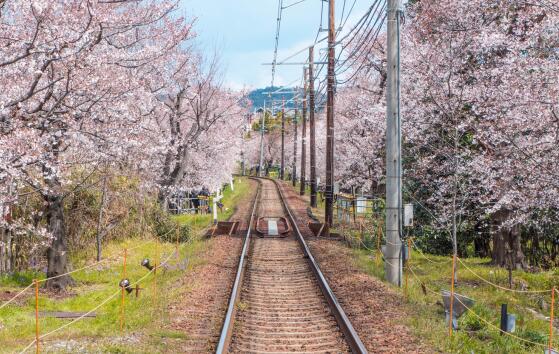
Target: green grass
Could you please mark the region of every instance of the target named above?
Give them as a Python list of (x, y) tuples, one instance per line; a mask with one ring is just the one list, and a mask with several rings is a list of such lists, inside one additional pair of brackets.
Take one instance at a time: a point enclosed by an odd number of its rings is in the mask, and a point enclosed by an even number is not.
[[(455, 291), (476, 300), (472, 310), (476, 313), (467, 313), (459, 319), (459, 330), (454, 332), (451, 340), (448, 336), (448, 328), (444, 320), (444, 312), (442, 306), (441, 290), (450, 290), (451, 276), (451, 263), (449, 257), (426, 255), (430, 262), (415, 250), (412, 254), (411, 268), (418, 278), (408, 271), (407, 303), (408, 323), (420, 338), (424, 339), (438, 350), (449, 353), (526, 353), (543, 352), (543, 347), (529, 344), (508, 335), (501, 335), (499, 331), (478, 318), (476, 314), (498, 328), (500, 321), (500, 308), (503, 303), (508, 303), (508, 312), (517, 315), (515, 336), (537, 343), (546, 344), (549, 331), (549, 322), (542, 318), (549, 315), (549, 310), (541, 307), (542, 301), (550, 305), (550, 294), (533, 294), (515, 293), (497, 288), (484, 282), (460, 265), (458, 267), (458, 280)], [(496, 268), (488, 265), (489, 259), (466, 259), (466, 264), (472, 271), (484, 278), (500, 286), (508, 288), (508, 274), (506, 270)], [(553, 271), (533, 274), (515, 270), (513, 277), (516, 284), (523, 283), (528, 286), (528, 290), (550, 289), (559, 279)], [(384, 279), (384, 264), (376, 259), (374, 252), (362, 250), (353, 250), (357, 265), (364, 271), (381, 279)], [(532, 310), (540, 313), (541, 318), (536, 317)], [(425, 285), (427, 292), (423, 292), (421, 282)], [(398, 292), (404, 289), (393, 288)]]
[[(543, 353), (544, 349), (541, 345), (527, 343), (521, 340), (547, 345), (549, 330), (549, 308), (551, 300), (551, 293), (519, 293), (500, 289), (484, 282), (458, 263), (458, 280), (455, 292), (475, 299), (474, 313), (466, 313), (459, 320), (459, 329), (449, 338), (442, 302), (441, 290), (450, 290), (451, 276), (451, 258), (431, 255), (423, 255), (415, 249), (412, 254), (411, 267), (417, 278), (409, 271), (405, 310), (407, 314), (407, 324), (414, 330), (415, 334), (429, 344), (437, 351), (447, 353), (485, 353), (490, 354)], [(354, 248), (352, 252), (355, 263), (361, 270), (384, 281), (384, 264), (375, 250), (377, 240), (366, 233), (364, 242), (368, 245), (369, 250)], [(559, 269), (549, 271), (533, 273), (521, 271), (513, 271), (514, 289), (540, 290), (550, 289), (559, 282)], [(491, 266), (488, 259), (470, 258), (464, 261), (468, 268), (481, 277), (503, 288), (508, 288), (508, 270)], [(516, 331), (513, 335), (522, 339), (518, 339), (508, 335), (501, 335), (500, 331), (492, 326), (500, 327), (500, 308), (503, 303), (508, 304), (508, 312), (516, 315)], [(355, 229), (349, 231), (346, 225), (342, 228), (339, 224), (333, 231), (342, 233), (351, 241), (347, 243), (356, 247), (361, 244), (353, 240), (361, 234)], [(559, 347), (559, 335), (554, 333), (554, 348)], [(312, 210), (319, 217), (323, 216), (323, 207)], [(393, 290), (402, 293), (404, 289), (391, 286)], [(488, 321), (491, 325), (479, 319), (478, 316)], [(421, 285), (426, 286), (426, 294)]]
[[(116, 296), (96, 311), (96, 317), (80, 320), (42, 340), (43, 348), (50, 352), (76, 352), (83, 351), (117, 353), (150, 353), (166, 351), (180, 352), (180, 341), (189, 338), (186, 332), (166, 329), (171, 317), (169, 304), (182, 298), (183, 294), (189, 290), (188, 285), (180, 285), (184, 270), (158, 270), (157, 275), (151, 274), (140, 284), (140, 295), (137, 299), (134, 293), (125, 296), (125, 317), (124, 331), (120, 329), (121, 309), (121, 296), (118, 284), (122, 277), (122, 256), (124, 247), (130, 249), (138, 245), (142, 245), (128, 252), (127, 257), (126, 277), (133, 283), (149, 272), (140, 265), (142, 259), (149, 258), (153, 264), (158, 253), (162, 260), (175, 252), (175, 243), (157, 243), (152, 239), (131, 238), (123, 242), (104, 245), (103, 256), (115, 260), (102, 263), (97, 267), (75, 272), (72, 276), (76, 283), (64, 297), (55, 297), (41, 290), (39, 296), (39, 312), (52, 311), (87, 312), (118, 291)], [(0, 310), (0, 353), (18, 352), (35, 338), (35, 301), (33, 289), (29, 289), (19, 300)], [(201, 258), (209, 242), (199, 237), (211, 222), (211, 216), (198, 216), (194, 227), (194, 215), (175, 216), (180, 223), (191, 225), (195, 235), (189, 243), (179, 245), (180, 257), (171, 257), (169, 265), (188, 259), (187, 273), (206, 261)], [(250, 187), (248, 179), (238, 179), (233, 193), (228, 187), (224, 194), (223, 203), (228, 210), (219, 215), (220, 220), (228, 219)], [(19, 291), (34, 279), (44, 279), (44, 273), (22, 272), (17, 274), (0, 278), (0, 291)], [(40, 333), (46, 333), (71, 321), (51, 318), (39, 318)], [(74, 253), (73, 263), (77, 269), (86, 259), (92, 260), (92, 249)]]
[[(122, 277), (122, 261), (118, 260), (72, 274), (77, 286), (70, 289), (70, 295), (65, 298), (51, 298), (41, 290), (39, 296), (39, 311), (54, 311), (87, 312), (119, 290), (118, 283)], [(125, 331), (142, 330), (147, 327), (152, 327), (167, 321), (169, 314), (165, 307), (179, 291), (174, 284), (182, 274), (182, 270), (160, 271), (155, 275), (151, 273), (140, 285), (142, 289), (137, 299), (133, 293), (125, 296)], [(0, 343), (4, 344), (1, 350), (9, 352), (19, 350), (34, 339), (35, 320), (34, 315), (34, 299), (32, 288), (25, 295), (22, 303), (14, 306), (10, 305), (0, 310), (3, 328), (0, 332)], [(119, 294), (96, 312), (96, 318), (80, 320), (63, 330), (48, 337), (48, 341), (65, 338), (81, 338), (120, 335), (120, 325), (121, 295)], [(142, 258), (150, 258), (154, 264), (157, 247), (162, 260), (174, 252), (174, 245), (168, 244), (156, 245), (156, 241), (148, 241), (143, 246), (129, 252), (127, 259), (127, 277), (132, 283), (146, 274), (147, 270), (140, 265)], [(196, 264), (194, 259), (204, 246), (204, 241), (195, 240), (188, 244), (180, 246), (180, 259), (189, 258), (188, 271)], [(70, 321), (51, 318), (39, 318), (40, 333), (46, 333)], [(105, 251), (109, 258), (121, 255), (123, 248), (147, 241), (139, 240), (130, 240), (123, 244), (110, 244)], [(177, 264), (178, 258), (172, 257), (169, 264)], [(157, 276), (157, 287), (153, 285)]]

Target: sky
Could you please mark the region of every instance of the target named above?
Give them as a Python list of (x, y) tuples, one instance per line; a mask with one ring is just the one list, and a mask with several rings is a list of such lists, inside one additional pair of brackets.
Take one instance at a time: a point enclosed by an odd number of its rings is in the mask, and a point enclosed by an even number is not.
[[(271, 63), (273, 58), (277, 20), (278, 0), (181, 0), (181, 10), (188, 18), (196, 18), (195, 29), (197, 36), (197, 44), (200, 49), (209, 53), (218, 52), (221, 59), (220, 62), (225, 73), (224, 84), (233, 89), (252, 89), (270, 86), (272, 67), (261, 63)], [(322, 0), (305, 0), (300, 3), (284, 10), (282, 18), (278, 54), (278, 61), (308, 46), (314, 42), (320, 22)], [(298, 86), (302, 77), (302, 66), (290, 66), (278, 66), (274, 85), (279, 86), (283, 85)], [(348, 30), (361, 18), (371, 4), (371, 0), (346, 0), (345, 20), (354, 1), (355, 5), (344, 28)], [(336, 21), (340, 22), (344, 0), (338, 0), (336, 6)], [(328, 2), (324, 2), (323, 27), (327, 27)], [(306, 52), (294, 58), (289, 62), (301, 62), (306, 60)], [(284, 7), (293, 4), (300, 0), (284, 0)], [(315, 61), (321, 52), (316, 48)], [(319, 38), (328, 34), (324, 31)]]

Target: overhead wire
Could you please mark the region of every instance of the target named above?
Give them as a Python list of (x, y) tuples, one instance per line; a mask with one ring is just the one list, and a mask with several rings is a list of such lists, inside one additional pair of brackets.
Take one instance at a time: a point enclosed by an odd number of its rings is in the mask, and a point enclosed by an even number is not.
[[(344, 83), (348, 82), (360, 72), (366, 64), (363, 58), (370, 53), (371, 50), (378, 40), (379, 35), (386, 18), (386, 14), (383, 14), (384, 10), (387, 7), (385, 2), (380, 12), (378, 12), (374, 23), (372, 27), (368, 29), (368, 31), (363, 40), (356, 45), (356, 49), (352, 51), (342, 63), (338, 67), (337, 75), (340, 75), (346, 72), (361, 60), (363, 61), (359, 67), (353, 73), (351, 79), (345, 79)], [(347, 63), (351, 60), (353, 61), (349, 64)]]
[[(338, 43), (342, 44), (342, 48), (338, 55), (338, 59), (341, 54), (353, 41), (358, 35), (363, 36), (364, 30), (363, 32), (363, 27), (366, 23), (368, 28), (372, 19), (370, 17), (376, 5), (380, 2), (377, 0), (374, 4), (370, 6), (366, 12), (351, 29), (351, 30), (342, 37), (337, 39)], [(353, 32), (357, 32), (351, 38), (348, 42), (344, 43), (344, 42)]]
[[(354, 0), (350, 9), (347, 15), (345, 20), (343, 20), (343, 11), (342, 13), (342, 17), (340, 20), (340, 24), (338, 30), (339, 31), (338, 33), (342, 31), (350, 17), (350, 16), (353, 11), (356, 4), (357, 0)], [(344, 1), (344, 11), (345, 9), (345, 0)]]
[[(363, 60), (363, 61), (359, 67), (355, 70), (354, 71), (350, 77), (338, 82), (339, 85), (343, 85), (349, 82), (355, 78), (361, 71), (366, 64), (367, 63)], [(377, 41), (378, 37), (379, 34), (382, 27), (380, 26), (379, 25), (375, 34), (374, 39), (371, 44), (369, 48), (373, 49), (372, 48)], [(367, 55), (368, 51), (363, 51), (362, 55), (356, 58), (353, 63), (354, 65), (359, 59), (363, 59), (363, 56), (363, 55)], [(342, 71), (337, 73), (337, 75), (340, 75), (348, 71), (352, 66), (347, 66), (347, 68), (346, 69)], [(381, 25), (385, 22), (386, 16), (384, 16), (381, 22)]]
[(305, 0), (300, 0), (298, 1), (297, 1), (291, 4), (281, 8), (283, 9), (281, 10), (284, 10), (297, 5), (301, 3), (307, 1)]
[(323, 15), (324, 9), (324, 0), (320, 0), (321, 2), (321, 7), (320, 20), (319, 27), (317, 31), (316, 37), (314, 41), (315, 45), (316, 44), (320, 34), (320, 32), (322, 32)]
[(275, 43), (274, 56), (272, 64), (272, 73), (271, 86), (274, 87), (275, 76), (276, 72), (277, 57), (278, 51), (279, 41), (281, 26), (282, 17), (283, 9), (283, 0), (278, 0), (278, 4), (277, 21), (276, 30)]
[[(302, 49), (296, 52), (285, 58), (276, 64), (276, 65), (280, 65), (284, 64), (289, 60), (302, 53), (303, 53), (313, 47), (318, 43), (320, 43), (329, 38), (327, 37), (323, 37), (312, 45), (305, 47)], [(308, 57), (306, 60), (306, 63), (308, 63)]]

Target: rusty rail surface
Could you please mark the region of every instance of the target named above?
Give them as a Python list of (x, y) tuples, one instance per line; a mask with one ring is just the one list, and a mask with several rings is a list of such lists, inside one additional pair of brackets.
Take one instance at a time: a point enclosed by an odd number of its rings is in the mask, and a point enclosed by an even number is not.
[(227, 311), (226, 314), (219, 341), (216, 349), (216, 353), (225, 353), (228, 349), (230, 343), (234, 322), (236, 310), (236, 303), (239, 297), (242, 285), (242, 280), (245, 268), (251, 236), (252, 227), (256, 211), (259, 201), (259, 197), (261, 190), (261, 183), (258, 179), (259, 186), (254, 201), (246, 235), (239, 261), (234, 284), (232, 289)]

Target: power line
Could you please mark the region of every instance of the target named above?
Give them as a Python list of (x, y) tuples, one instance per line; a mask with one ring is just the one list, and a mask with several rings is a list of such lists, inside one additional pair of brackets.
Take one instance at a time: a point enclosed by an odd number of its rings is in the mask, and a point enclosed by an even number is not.
[[(348, 56), (340, 66), (337, 75), (340, 75), (346, 72), (362, 59), (366, 57), (377, 42), (379, 35), (386, 18), (386, 15), (383, 15), (381, 20), (380, 14), (384, 12), (382, 10), (377, 17), (375, 23), (371, 29), (376, 29), (372, 36), (368, 33), (363, 42), (359, 44), (357, 49), (353, 51)], [(341, 85), (345, 84), (353, 79), (363, 68), (367, 64), (365, 60), (362, 60), (362, 62), (358, 68), (354, 70), (354, 71), (350, 78), (348, 78), (343, 81), (337, 83)], [(354, 58), (352, 62), (349, 64), (346, 63), (351, 59)], [(364, 46), (365, 43), (371, 43), (366, 45)], [(383, 6), (383, 10), (384, 10), (385, 6)], [(345, 65), (345, 69), (343, 68)]]
[(272, 67), (272, 75), (271, 86), (273, 87), (274, 85), (276, 69), (277, 58), (279, 42), (279, 38), (280, 34), (281, 24), (283, 9), (283, 0), (278, 0), (278, 5), (277, 22), (276, 31), (275, 42), (274, 57)]
[[(349, 11), (345, 20), (345, 21), (342, 22), (342, 19), (340, 21), (340, 31), (344, 28), (346, 24), (349, 19), (350, 16), (353, 11), (356, 4), (357, 0), (354, 0), (352, 5)], [(344, 2), (344, 10), (345, 8), (345, 0)], [(342, 17), (343, 19), (343, 11), (342, 13)]]
[[(365, 30), (360, 30), (361, 34), (360, 39), (355, 46), (355, 48), (347, 57), (339, 67), (342, 67), (351, 59), (360, 53), (357, 57), (349, 67), (351, 67), (363, 54), (367, 54), (369, 50), (376, 41), (378, 37), (378, 35), (386, 17), (386, 14), (384, 14), (386, 6), (385, 1), (383, 6), (380, 11), (377, 11), (379, 6), (382, 2), (377, 0), (374, 6), (374, 10), (371, 6), (371, 13), (377, 13), (376, 17), (371, 17), (367, 26)], [(358, 34), (351, 38), (349, 42), (344, 45), (342, 50), (348, 47), (357, 36)], [(370, 24), (374, 18), (375, 20), (372, 26)], [(372, 43), (371, 45), (367, 45), (367, 43)], [(372, 32), (375, 34), (371, 37)], [(362, 50), (364, 46), (366, 50)]]
[[(323, 37), (312, 45), (305, 47), (304, 48), (285, 58), (276, 64), (276, 65), (280, 65), (284, 64), (289, 60), (300, 54), (304, 52), (307, 52), (309, 48), (314, 46), (318, 43), (320, 43), (329, 38), (327, 37)], [(308, 57), (306, 61), (308, 64)]]
[[(350, 81), (359, 73), (360, 73), (363, 68), (366, 64), (364, 60), (359, 67), (359, 68), (355, 70), (351, 77), (340, 82), (338, 83), (341, 85), (345, 84)], [(372, 48), (376, 42), (377, 42), (381, 27), (380, 25), (377, 30), (371, 45), (367, 48), (373, 49)], [(338, 74), (342, 74), (344, 73), (352, 67), (353, 66), (347, 66), (347, 68), (343, 71)], [(352, 65), (356, 63), (359, 59), (363, 57), (361, 55), (355, 59)], [(362, 54), (366, 55), (370, 49), (366, 49), (368, 50), (362, 52)], [(381, 26), (386, 18), (386, 16), (384, 16), (382, 21)]]
[(323, 15), (324, 5), (324, 0), (320, 0), (321, 2), (321, 9), (320, 20), (319, 27), (317, 31), (316, 37), (314, 43), (316, 44), (320, 34), (320, 32), (322, 32)]
[(291, 4), (281, 8), (283, 9), (281, 10), (284, 10), (297, 5), (307, 0), (299, 0), (301, 1), (297, 1)]

